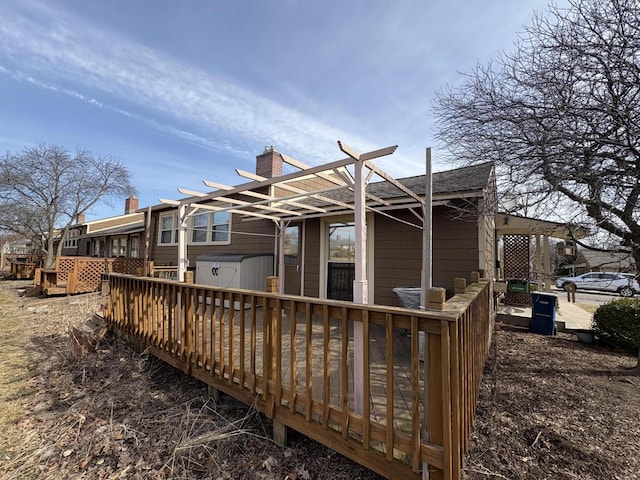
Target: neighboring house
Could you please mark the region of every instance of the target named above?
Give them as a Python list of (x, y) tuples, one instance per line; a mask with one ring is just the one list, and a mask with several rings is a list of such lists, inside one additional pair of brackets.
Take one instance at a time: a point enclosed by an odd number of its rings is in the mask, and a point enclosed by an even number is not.
[[(353, 210), (354, 198), (353, 189), (335, 184), (340, 175), (339, 167), (316, 175), (302, 175), (289, 183), (276, 183), (282, 175), (282, 163), (292, 161), (271, 148), (257, 157), (256, 175), (244, 174), (255, 182), (226, 188), (233, 193), (218, 200), (202, 193), (192, 197), (199, 210), (188, 219), (187, 240), (187, 256), (190, 269), (194, 269), (200, 255), (274, 255), (274, 272), (277, 268), (278, 232), (282, 230), (285, 271), (285, 293), (317, 297), (350, 300), (354, 275), (355, 231)], [(481, 271), (492, 275), (495, 262), (495, 229), (494, 224), (495, 188), (493, 163), (434, 173), (432, 231), (433, 286), (445, 287), (449, 297), (453, 294), (454, 279), (459, 276), (469, 279), (471, 271)], [(392, 289), (401, 286), (420, 286), (423, 247), (422, 206), (418, 200), (389, 181), (371, 182), (367, 187), (367, 251), (366, 255), (369, 301), (377, 304), (398, 305)], [(151, 207), (149, 259), (160, 265), (176, 265), (178, 258), (178, 211), (176, 206), (164, 203)], [(423, 175), (396, 180), (421, 198), (425, 196), (427, 178)], [(284, 223), (277, 220), (278, 206), (299, 210), (297, 216), (290, 215)], [(250, 208), (241, 204), (255, 201), (252, 209), (265, 208), (260, 213), (244, 214)], [(282, 200), (278, 202), (258, 199), (274, 197)], [(312, 196), (303, 197), (301, 191), (314, 192)], [(269, 220), (269, 207), (275, 216)]]
[(67, 235), (62, 251), (62, 255), (67, 256), (121, 257), (128, 258), (141, 258), (143, 254), (142, 248), (144, 233), (144, 213), (136, 212), (140, 203), (136, 197), (130, 197), (125, 200), (125, 213), (122, 215), (86, 222), (83, 215), (79, 217), (75, 225), (71, 227)]
[(637, 269), (632, 255), (627, 253), (605, 252), (591, 250), (584, 248), (580, 248), (577, 256), (575, 265), (571, 266), (575, 269), (575, 275), (593, 271), (596, 272), (600, 271), (627, 272), (636, 273)]
[(38, 254), (39, 250), (34, 246), (32, 241), (27, 239), (21, 239), (15, 240), (7, 239), (2, 245), (0, 249), (0, 270), (3, 270), (9, 267), (9, 263), (20, 259), (23, 260), (29, 255)]

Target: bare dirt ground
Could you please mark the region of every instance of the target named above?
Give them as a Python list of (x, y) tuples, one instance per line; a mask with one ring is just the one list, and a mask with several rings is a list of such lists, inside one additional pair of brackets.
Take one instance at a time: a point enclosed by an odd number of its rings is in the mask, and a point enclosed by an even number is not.
[(621, 369), (634, 367), (636, 358), (601, 346), (580, 344), (573, 335), (560, 333), (555, 337), (535, 335), (525, 330), (502, 325), (500, 331), (496, 332), (489, 359), (486, 365), (472, 434), (465, 464), (464, 479), (609, 479), (628, 480), (640, 478), (640, 378), (626, 375)]
[[(288, 449), (271, 443), (271, 423), (253, 410), (218, 406), (208, 396), (205, 386), (115, 338), (107, 336), (96, 351), (78, 359), (72, 355), (69, 327), (82, 324), (98, 307), (98, 295), (50, 298), (19, 296), (27, 281), (0, 281), (0, 479), (360, 479), (375, 480), (382, 478), (299, 434), (291, 433)], [(465, 479), (640, 479), (640, 378), (617, 374), (616, 369), (634, 366), (633, 357), (601, 347), (584, 345), (567, 335), (544, 337), (504, 327), (497, 332), (484, 377), (464, 473)]]

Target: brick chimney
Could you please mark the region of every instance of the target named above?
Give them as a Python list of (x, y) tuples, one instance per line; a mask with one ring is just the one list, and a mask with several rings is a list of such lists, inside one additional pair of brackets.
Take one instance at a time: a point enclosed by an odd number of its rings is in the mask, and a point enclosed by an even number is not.
[(133, 196), (131, 196), (125, 200), (125, 214), (135, 213), (135, 212), (139, 207), (139, 201), (137, 197)]
[(256, 157), (256, 174), (263, 177), (268, 178), (277, 177), (282, 175), (282, 158), (273, 146), (265, 147), (264, 152)]
[(76, 225), (81, 225), (85, 223), (85, 214), (81, 213), (83, 214), (78, 214), (76, 217)]

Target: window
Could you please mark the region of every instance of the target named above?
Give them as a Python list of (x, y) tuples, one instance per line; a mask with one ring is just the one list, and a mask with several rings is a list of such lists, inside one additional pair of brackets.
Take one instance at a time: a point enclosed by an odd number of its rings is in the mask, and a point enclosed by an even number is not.
[(94, 240), (93, 243), (93, 255), (99, 257), (103, 257), (104, 255), (104, 241), (102, 240)]
[(64, 243), (64, 248), (77, 248), (80, 234), (80, 231), (77, 229), (71, 229), (73, 230), (69, 230), (66, 236)]
[(217, 212), (211, 214), (212, 219), (211, 224), (211, 243), (230, 243), (230, 232), (231, 214), (228, 212)]
[(193, 215), (191, 224), (192, 226), (192, 232), (191, 243), (207, 243), (207, 238), (209, 223), (209, 218), (210, 214), (206, 213)]
[(127, 252), (126, 253), (127, 245), (127, 237), (119, 237), (111, 239), (111, 244), (112, 248), (111, 255), (113, 257), (125, 257)]
[(133, 258), (139, 258), (140, 256), (140, 237), (138, 236), (133, 236), (130, 240), (130, 257)]
[(231, 215), (227, 212), (210, 212), (193, 215), (191, 218), (190, 225), (192, 230), (191, 239), (191, 243), (222, 244), (226, 244), (230, 243), (230, 221)]
[(177, 214), (173, 213), (173, 214), (164, 215), (160, 216), (159, 243), (162, 244), (173, 244), (177, 243), (177, 229), (178, 223), (177, 218)]
[[(208, 212), (204, 213), (198, 213), (190, 216), (188, 223), (189, 233), (187, 237), (188, 244), (229, 244), (231, 240), (230, 233), (231, 214), (228, 212)], [(178, 234), (178, 219), (176, 213), (172, 214), (161, 215), (159, 219), (159, 245), (172, 245), (177, 244)]]

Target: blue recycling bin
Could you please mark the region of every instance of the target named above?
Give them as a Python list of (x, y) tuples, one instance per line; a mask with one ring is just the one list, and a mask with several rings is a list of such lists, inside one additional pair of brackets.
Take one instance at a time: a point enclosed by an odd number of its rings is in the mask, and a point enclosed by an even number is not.
[(546, 335), (556, 335), (556, 325), (555, 320), (557, 301), (557, 296), (551, 294), (539, 293), (531, 293), (532, 309), (532, 313), (530, 326), (531, 332)]

